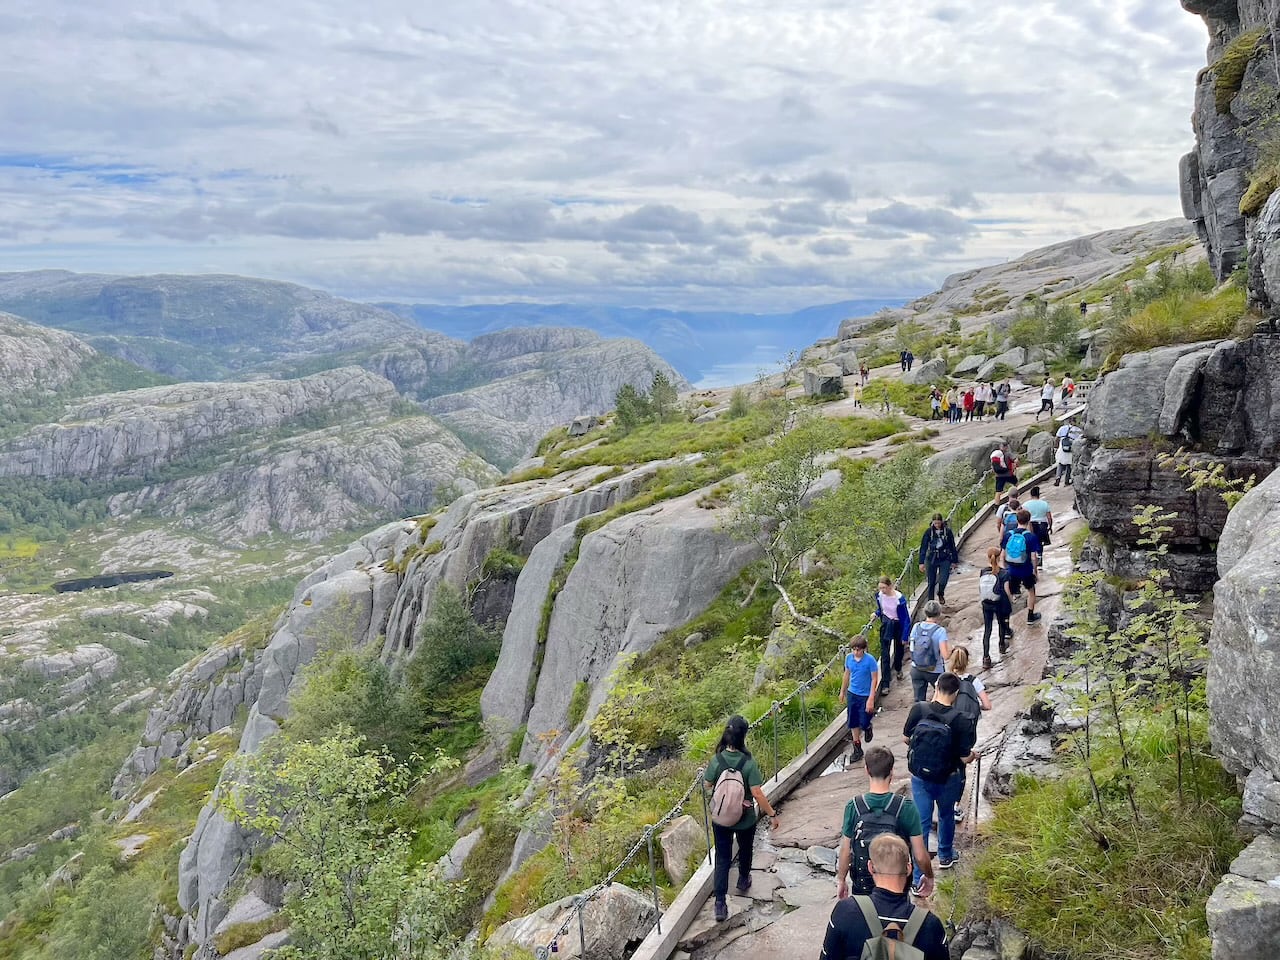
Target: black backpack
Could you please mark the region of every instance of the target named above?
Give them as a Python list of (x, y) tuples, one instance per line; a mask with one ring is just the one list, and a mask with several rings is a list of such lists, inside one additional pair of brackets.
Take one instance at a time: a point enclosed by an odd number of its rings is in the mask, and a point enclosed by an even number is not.
[(911, 773), (929, 782), (945, 783), (953, 772), (954, 762), (953, 735), (951, 727), (934, 713), (926, 713), (917, 723), (912, 732), (908, 749), (908, 767)]
[(867, 802), (864, 795), (859, 794), (853, 800), (858, 817), (858, 822), (851, 840), (852, 864), (850, 883), (853, 894), (870, 894), (875, 886), (868, 867), (871, 841), (877, 836), (887, 833), (895, 833), (910, 845), (911, 836), (905, 835), (897, 820), (904, 803), (903, 796), (895, 794), (883, 810), (873, 810)]
[(969, 677), (960, 678), (960, 690), (954, 705), (955, 709), (960, 716), (975, 723), (979, 720), (981, 713), (981, 702), (973, 683)]

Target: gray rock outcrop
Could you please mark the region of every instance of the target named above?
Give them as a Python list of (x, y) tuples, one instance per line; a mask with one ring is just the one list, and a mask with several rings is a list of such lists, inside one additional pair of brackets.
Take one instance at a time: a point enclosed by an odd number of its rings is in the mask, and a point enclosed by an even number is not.
[(979, 367), (976, 375), (978, 380), (989, 381), (1003, 368), (1019, 369), (1028, 363), (1027, 351), (1020, 347), (1015, 347), (1007, 351), (990, 358)]
[[(571, 933), (559, 939), (558, 955), (568, 957), (589, 957), (601, 960), (622, 960), (628, 953), (628, 948), (643, 939), (657, 916), (651, 899), (623, 884), (615, 883), (601, 891), (598, 898), (587, 903), (583, 909), (586, 949), (582, 953), (576, 923), (571, 925)], [(510, 921), (495, 931), (488, 942), (497, 947), (508, 944), (531, 950), (549, 943), (573, 908), (575, 898), (567, 897), (524, 917)]]
[(0, 312), (0, 400), (37, 391), (52, 391), (66, 386), (97, 353), (87, 343), (69, 334), (28, 323), (13, 315)]
[(968, 374), (975, 374), (987, 362), (988, 356), (984, 354), (978, 354), (965, 357), (957, 364), (953, 372), (954, 376), (962, 376)]
[(936, 357), (914, 366), (911, 370), (902, 373), (900, 379), (904, 384), (913, 385), (924, 385), (935, 384), (944, 379), (947, 373), (947, 365), (945, 359)]
[(841, 367), (833, 363), (823, 363), (811, 368), (805, 369), (803, 373), (803, 386), (806, 397), (816, 398), (839, 395), (844, 391), (843, 380), (844, 374)]

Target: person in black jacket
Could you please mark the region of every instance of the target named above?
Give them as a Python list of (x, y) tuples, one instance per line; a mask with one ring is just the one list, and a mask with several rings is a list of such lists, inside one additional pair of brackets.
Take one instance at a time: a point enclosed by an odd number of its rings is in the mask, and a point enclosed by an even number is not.
[(1013, 636), (1010, 621), (1012, 610), (1012, 601), (1008, 594), (1009, 573), (1001, 564), (1001, 550), (997, 547), (990, 547), (987, 552), (988, 565), (980, 570), (979, 577), (979, 591), (984, 620), (983, 645), (983, 665), (986, 670), (993, 667), (990, 646), (993, 621), (999, 623), (999, 653), (1006, 653)]
[[(839, 899), (832, 912), (819, 960), (859, 960), (866, 942), (896, 926), (903, 942), (909, 942), (923, 953), (926, 960), (950, 960), (945, 929), (940, 919), (925, 907), (912, 904), (906, 892), (908, 879), (911, 874), (911, 860), (907, 844), (896, 834), (883, 833), (871, 840), (869, 868), (876, 886), (870, 896)], [(869, 922), (871, 912), (881, 930), (873, 930)]]
[(945, 591), (951, 574), (952, 566), (959, 559), (955, 537), (953, 532), (941, 513), (935, 513), (932, 521), (922, 536), (918, 554), (919, 569), (922, 573), (927, 571), (928, 579), (928, 600), (937, 599), (940, 604), (945, 604)]

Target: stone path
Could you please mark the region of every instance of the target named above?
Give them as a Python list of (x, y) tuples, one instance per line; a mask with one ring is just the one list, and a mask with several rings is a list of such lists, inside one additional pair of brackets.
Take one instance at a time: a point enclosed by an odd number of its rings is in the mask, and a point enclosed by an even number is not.
[[(779, 804), (780, 829), (758, 832), (752, 898), (731, 898), (731, 917), (726, 923), (715, 924), (709, 899), (674, 956), (702, 960), (752, 960), (759, 957), (812, 959), (819, 954), (829, 914), (835, 902), (834, 859), (846, 802), (868, 786), (861, 763), (847, 769), (844, 748), (829, 766)], [(1036, 625), (1027, 625), (1024, 598), (1017, 598), (1012, 622), (1015, 638), (1007, 654), (1001, 655), (992, 639), (993, 669), (981, 670), (982, 615), (977, 586), (978, 571), (985, 563), (985, 549), (998, 542), (995, 521), (975, 532), (961, 549), (961, 561), (952, 574), (944, 618), (951, 640), (968, 646), (973, 668), (985, 682), (994, 707), (980, 720), (978, 750), (990, 755), (1008, 724), (1028, 705), (1032, 690), (1042, 679), (1048, 655), (1046, 632), (1058, 608), (1061, 582), (1071, 567), (1070, 538), (1080, 519), (1072, 506), (1073, 487), (1053, 487), (1049, 480), (1042, 491), (1054, 510), (1053, 544), (1047, 551), (1037, 610), (1044, 615)], [(876, 718), (874, 743), (891, 747), (897, 759), (895, 789), (910, 789), (901, 731), (913, 699), (909, 681), (893, 685)], [(1006, 421), (954, 425), (934, 423), (943, 434), (929, 441), (941, 449), (1030, 424), (1039, 405), (1037, 389), (1027, 388), (1014, 394), (1014, 408)], [(969, 814), (957, 830), (957, 848), (962, 857), (974, 841), (976, 824), (991, 813), (985, 799), (981, 799), (974, 819), (976, 766), (963, 802)], [(983, 783), (991, 770), (988, 763), (980, 770)]]

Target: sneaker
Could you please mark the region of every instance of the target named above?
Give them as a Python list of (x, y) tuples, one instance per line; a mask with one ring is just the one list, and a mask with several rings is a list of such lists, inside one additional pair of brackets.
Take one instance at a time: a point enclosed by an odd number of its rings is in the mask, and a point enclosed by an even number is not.
[(900, 683), (905, 681), (903, 672), (900, 670), (896, 672), (896, 680)]
[(752, 879), (750, 875), (744, 877), (740, 877), (736, 885), (736, 891), (741, 895), (745, 895), (752, 885)]
[(860, 745), (855, 745), (848, 755), (848, 764), (855, 764), (863, 760), (864, 756), (864, 752)]
[(1038, 622), (1042, 619), (1042, 615), (1040, 613), (1028, 612), (1028, 622), (1029, 624)]
[(869, 719), (864, 729), (864, 738), (865, 742), (870, 743), (872, 742), (874, 736), (873, 727), (873, 721)]
[(954, 856), (948, 858), (939, 855), (937, 862), (940, 869), (950, 869), (954, 867), (958, 858)]
[(918, 898), (923, 895), (923, 878), (913, 882), (910, 888), (911, 895)]
[(890, 691), (890, 685), (887, 683), (882, 683), (879, 689), (879, 696), (882, 697), (886, 696)]
[(727, 903), (722, 900), (716, 900), (714, 907), (714, 917), (716, 922), (725, 922), (728, 918), (728, 910)]
[[(983, 656), (983, 665), (984, 669), (991, 670), (993, 667), (993, 660), (988, 656)], [(1002, 648), (1001, 652), (1004, 652)]]
[(1060, 480), (1055, 480), (1052, 485), (1056, 487), (1060, 486)]
[(1008, 653), (1008, 639), (1004, 638), (1000, 638), (998, 645), (998, 649), (1001, 654)]
[(965, 819), (967, 811), (967, 807), (956, 806), (954, 813), (954, 818), (957, 823), (961, 822)]
[(946, 602), (945, 598), (942, 594), (938, 594), (938, 602), (941, 606), (945, 606)]

